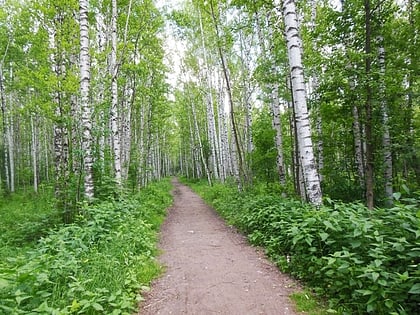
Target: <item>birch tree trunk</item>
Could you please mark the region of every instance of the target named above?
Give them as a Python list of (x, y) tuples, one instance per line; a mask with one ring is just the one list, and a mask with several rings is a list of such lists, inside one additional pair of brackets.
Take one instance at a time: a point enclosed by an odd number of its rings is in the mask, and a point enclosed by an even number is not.
[(230, 76), (228, 67), (226, 59), (221, 43), (221, 38), (219, 30), (219, 26), (214, 8), (213, 1), (210, 1), (211, 11), (211, 15), (213, 20), (216, 33), (217, 48), (219, 55), (226, 86), (226, 93), (227, 93), (230, 110), (230, 118), (232, 130), (233, 140), (233, 145), (232, 158), (238, 158), (235, 162), (238, 166), (239, 175), (237, 179), (237, 182), (239, 190), (242, 190), (243, 185), (242, 181), (241, 174), (246, 177), (243, 165), (243, 157), (242, 152), (239, 141), (238, 129), (237, 129), (234, 111), (234, 105), (232, 91)]
[(366, 200), (368, 209), (373, 209), (374, 205), (374, 172), (373, 139), (372, 130), (373, 126), (372, 109), (373, 104), (372, 103), (373, 93), (370, 80), (371, 72), (371, 7), (370, 0), (364, 0), (365, 18), (365, 83), (366, 93), (365, 110), (366, 120), (365, 125), (366, 147)]
[(379, 44), (378, 53), (378, 61), (380, 69), (379, 91), (380, 95), (381, 110), (382, 114), (383, 130), (382, 142), (383, 146), (383, 151), (384, 167), (385, 191), (386, 205), (390, 208), (393, 204), (393, 165), (391, 147), (391, 140), (389, 126), (388, 106), (387, 104), (385, 92), (386, 92), (385, 81), (385, 55), (384, 40), (382, 36), (379, 36), (378, 39)]
[(80, 100), (82, 115), (82, 129), (83, 127), (82, 140), (83, 163), (84, 169), (84, 193), (87, 200), (92, 200), (94, 196), (93, 170), (92, 137), (91, 133), (92, 125), (92, 108), (90, 104), (89, 94), (90, 88), (90, 75), (89, 32), (88, 10), (89, 6), (89, 0), (79, 0), (80, 10), (80, 87)]
[(34, 122), (34, 118), (31, 114), (30, 122), (31, 121), (32, 140), (31, 143), (32, 154), (33, 184), (34, 192), (38, 194), (38, 159), (37, 161), (38, 153), (38, 139), (37, 137), (38, 133), (37, 124), (37, 120), (35, 116), (35, 120)]
[(6, 99), (4, 86), (3, 69), (3, 61), (1, 65), (0, 63), (0, 96), (2, 115), (2, 123), (3, 139), (4, 163), (5, 178), (7, 190), (8, 189), (10, 189), (9, 171), (9, 167), (8, 140), (8, 129), (9, 129), (7, 121), (7, 116)]
[(206, 100), (207, 123), (208, 125), (208, 134), (210, 149), (210, 158), (213, 176), (214, 178), (218, 179), (219, 177), (216, 148), (218, 146), (217, 141), (216, 132), (215, 117), (213, 105), (214, 104), (212, 86), (212, 82), (207, 53), (207, 50), (205, 46), (204, 33), (201, 12), (199, 9), (199, 16), (200, 30), (201, 42), (203, 54), (207, 85)]
[(209, 170), (206, 159), (205, 159), (204, 155), (202, 142), (200, 134), (200, 130), (198, 125), (195, 105), (193, 100), (190, 100), (190, 102), (193, 118), (193, 122), (195, 130), (195, 133), (198, 140), (199, 146), (199, 151), (202, 163), (204, 167), (208, 181), (208, 182), (211, 187), (212, 183), (211, 176)]
[(6, 126), (7, 130), (8, 161), (9, 163), (9, 181), (10, 179), (9, 186), (10, 192), (15, 192), (15, 172), (14, 141), (14, 132), (13, 121), (13, 117), (11, 114), (8, 119), (8, 122)]
[(278, 84), (272, 85), (271, 102), (271, 109), (273, 117), (272, 123), (273, 127), (276, 132), (275, 138), (275, 142), (277, 153), (276, 162), (280, 185), (285, 185), (286, 182), (284, 166), (283, 149), (283, 145), (282, 128), (280, 110), (279, 105), (280, 107), (279, 101)]
[(111, 25), (111, 46), (110, 63), (111, 85), (111, 113), (110, 111), (111, 126), (112, 142), (114, 162), (114, 172), (115, 180), (118, 186), (121, 186), (122, 182), (121, 161), (121, 146), (119, 126), (119, 119), (120, 121), (118, 106), (118, 84), (117, 79), (118, 75), (117, 52), (117, 19), (118, 15), (117, 4), (117, 0), (112, 0)]
[[(298, 26), (296, 12), (296, 8), (294, 0), (286, 0), (283, 5), (283, 9), (288, 53), (291, 76), (295, 114), (298, 135), (298, 143), (300, 160), (302, 167), (305, 184), (306, 193), (309, 202), (315, 205), (320, 205), (322, 202), (322, 196), (319, 176), (315, 161), (311, 136), (311, 130), (307, 104), (304, 78), (301, 51), (302, 44), (298, 30)], [(275, 1), (278, 5), (279, 0)]]
[[(229, 160), (230, 154), (229, 156), (229, 151), (227, 130), (226, 119), (224, 109), (224, 103), (223, 98), (224, 100), (223, 86), (222, 82), (219, 82), (218, 103), (219, 104), (218, 109), (218, 118), (219, 148), (220, 156), (219, 158), (221, 179), (223, 183), (226, 179), (230, 171), (229, 164), (230, 166)], [(218, 80), (221, 81), (220, 75)]]

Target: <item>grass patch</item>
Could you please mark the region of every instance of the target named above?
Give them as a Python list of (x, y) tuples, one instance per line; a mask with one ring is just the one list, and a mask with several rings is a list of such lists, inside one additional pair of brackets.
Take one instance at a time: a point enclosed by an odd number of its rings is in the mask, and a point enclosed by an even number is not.
[(297, 312), (303, 312), (309, 315), (326, 315), (331, 314), (337, 312), (328, 312), (326, 306), (321, 303), (317, 297), (307, 290), (306, 291), (293, 293), (290, 297), (295, 304)]

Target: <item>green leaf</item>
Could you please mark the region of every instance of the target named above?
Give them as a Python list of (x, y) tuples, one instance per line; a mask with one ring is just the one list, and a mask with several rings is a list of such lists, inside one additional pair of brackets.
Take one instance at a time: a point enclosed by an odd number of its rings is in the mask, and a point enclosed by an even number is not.
[(393, 304), (394, 304), (392, 300), (388, 299), (385, 301), (385, 303), (386, 307), (390, 309), (392, 308)]
[(92, 307), (97, 311), (103, 311), (104, 309), (99, 303), (95, 302), (93, 304), (92, 302)]
[(408, 293), (411, 294), (420, 294), (420, 283), (415, 283), (417, 284), (414, 284), (411, 288)]
[(329, 236), (329, 234), (324, 232), (319, 233), (320, 236), (322, 241), (325, 241)]
[(410, 189), (404, 184), (402, 184), (402, 187), (407, 194), (410, 194)]
[(330, 221), (325, 221), (323, 222), (326, 227), (332, 230), (336, 230), (335, 229)]
[(357, 240), (354, 240), (350, 241), (350, 246), (351, 244), (352, 248), (355, 248), (360, 247), (361, 243), (361, 242)]
[(372, 273), (372, 278), (375, 283), (379, 277), (379, 273), (375, 272)]
[(3, 279), (0, 278), (0, 290), (7, 287), (9, 284), (9, 282), (7, 280)]
[(397, 192), (393, 193), (393, 195), (394, 199), (398, 201), (401, 197), (401, 193), (400, 192)]
[(373, 291), (369, 290), (365, 290), (361, 289), (360, 290), (356, 290), (356, 292), (360, 293), (364, 296), (370, 295), (373, 294)]

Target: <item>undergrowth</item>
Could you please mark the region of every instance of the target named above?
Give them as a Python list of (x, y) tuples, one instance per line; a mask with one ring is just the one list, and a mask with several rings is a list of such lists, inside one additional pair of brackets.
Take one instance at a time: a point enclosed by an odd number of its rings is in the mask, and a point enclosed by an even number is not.
[(326, 200), (326, 204), (318, 209), (298, 201), (260, 192), (238, 193), (237, 189), (219, 184), (209, 187), (204, 184), (196, 183), (191, 186), (209, 203), (217, 209), (226, 220), (247, 234), (251, 243), (265, 247), (268, 254), (282, 270), (305, 282), (319, 294), (328, 298), (331, 309), (343, 314), (416, 314), (420, 308), (420, 213), (417, 200), (412, 199), (410, 204), (397, 203), (392, 209), (382, 209), (368, 210), (364, 205), (357, 203), (343, 203)]
[(147, 186), (135, 196), (121, 200), (108, 201), (84, 209), (85, 215), (78, 218), (74, 224), (64, 226), (51, 232), (40, 240), (33, 249), (23, 254), (0, 261), (0, 313), (5, 314), (132, 314), (137, 302), (140, 298), (139, 291), (146, 289), (151, 279), (157, 276), (161, 270), (155, 259), (157, 252), (156, 246), (157, 230), (163, 220), (165, 212), (171, 201), (169, 191), (171, 186), (168, 180)]
[(46, 235), (46, 231), (60, 224), (61, 220), (58, 212), (54, 210), (54, 194), (51, 187), (42, 186), (37, 194), (33, 192), (26, 192), (22, 191), (16, 192), (10, 195), (0, 197), (0, 261), (4, 257), (17, 254), (17, 252), (25, 251), (25, 248), (33, 246), (37, 242), (39, 238)]

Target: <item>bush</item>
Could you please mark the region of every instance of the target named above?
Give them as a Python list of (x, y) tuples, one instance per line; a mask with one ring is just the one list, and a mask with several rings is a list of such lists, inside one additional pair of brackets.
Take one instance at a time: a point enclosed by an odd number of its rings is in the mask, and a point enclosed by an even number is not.
[(10, 314), (131, 314), (136, 304), (136, 297), (140, 298), (139, 291), (145, 286), (161, 271), (155, 259), (157, 230), (171, 201), (169, 193), (170, 185), (168, 181), (157, 184), (153, 184), (143, 190), (137, 196), (118, 201), (109, 201), (85, 209), (86, 216), (78, 218), (76, 223), (65, 226), (41, 239), (34, 249), (21, 256), (11, 259), (7, 262), (0, 262), (0, 312)]
[(371, 211), (361, 204), (355, 203), (337, 203), (330, 200), (328, 204), (319, 209), (295, 200), (285, 199), (271, 195), (261, 195), (253, 193), (239, 194), (236, 189), (220, 185), (208, 188), (196, 184), (194, 188), (230, 222), (246, 233), (253, 244), (264, 246), (268, 253), (281, 269), (304, 281), (319, 293), (329, 298), (332, 307), (344, 314), (364, 313), (385, 314), (415, 314), (420, 305), (420, 240), (420, 213), (415, 207), (400, 204), (391, 209), (378, 209)]

